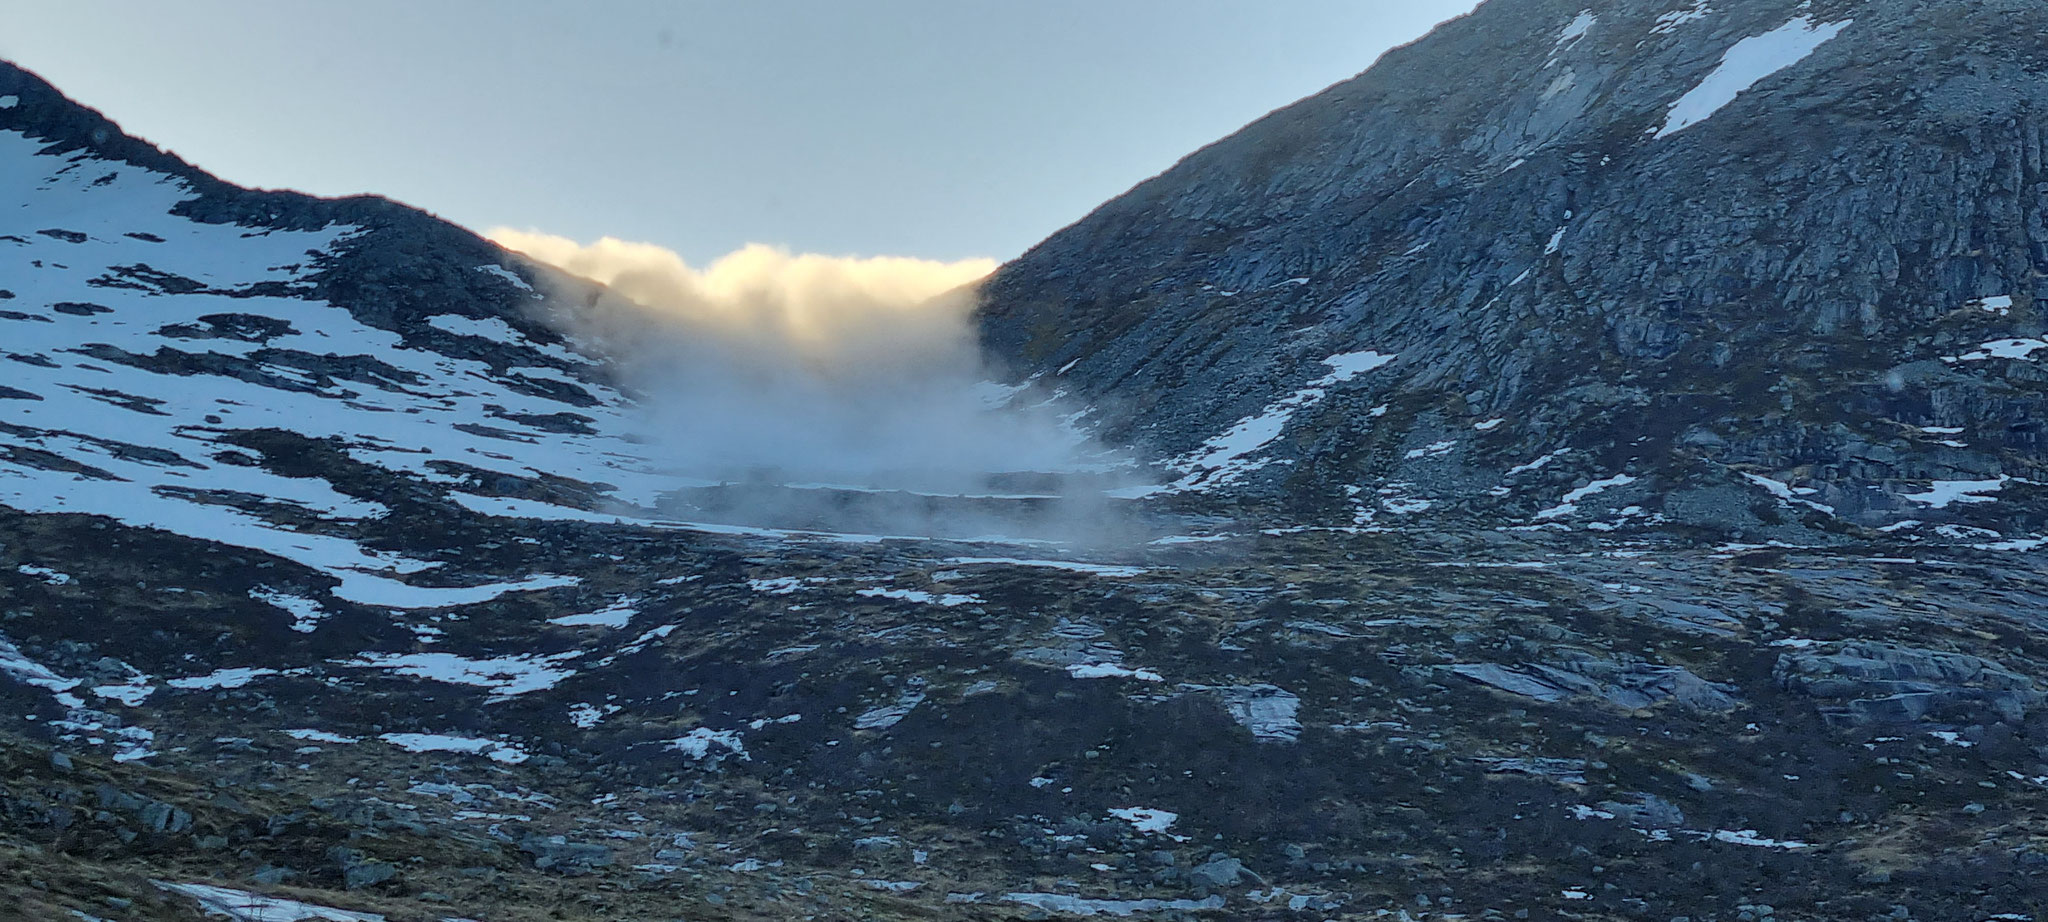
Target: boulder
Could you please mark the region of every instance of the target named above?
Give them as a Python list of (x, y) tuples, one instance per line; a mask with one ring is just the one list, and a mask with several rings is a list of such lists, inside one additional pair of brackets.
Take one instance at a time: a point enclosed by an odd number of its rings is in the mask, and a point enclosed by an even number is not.
[(1219, 889), (1235, 885), (1246, 872), (1242, 862), (1238, 859), (1226, 856), (1213, 859), (1190, 870), (1189, 879), (1195, 885), (1211, 889)]

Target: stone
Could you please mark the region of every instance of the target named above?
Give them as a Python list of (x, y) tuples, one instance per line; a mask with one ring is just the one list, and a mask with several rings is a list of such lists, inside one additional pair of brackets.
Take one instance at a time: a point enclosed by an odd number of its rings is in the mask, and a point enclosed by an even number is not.
[(397, 867), (389, 863), (378, 861), (364, 861), (343, 868), (344, 884), (348, 889), (358, 889), (386, 882), (396, 877), (398, 873)]
[(614, 860), (610, 849), (604, 845), (569, 842), (562, 836), (529, 835), (519, 841), (519, 848), (532, 856), (535, 868), (567, 874), (587, 873), (598, 868), (610, 866)]
[(1603, 801), (1598, 805), (1600, 809), (1613, 813), (1635, 826), (1646, 829), (1683, 829), (1686, 824), (1685, 814), (1677, 805), (1664, 798), (1654, 794), (1638, 794), (1634, 803)]
[(1586, 784), (1585, 773), (1588, 767), (1586, 760), (1551, 758), (1482, 758), (1475, 759), (1491, 773), (1529, 775), (1568, 784)]
[(1189, 880), (1197, 886), (1213, 889), (1220, 889), (1235, 885), (1247, 871), (1239, 859), (1228, 857), (1214, 859), (1193, 868), (1189, 871)]
[(1296, 716), (1300, 705), (1298, 697), (1277, 686), (1269, 684), (1252, 685), (1223, 687), (1216, 689), (1223, 699), (1225, 708), (1236, 722), (1250, 730), (1254, 739), (1261, 742), (1295, 742), (1303, 728)]
[(182, 833), (192, 825), (192, 815), (184, 810), (162, 802), (150, 802), (139, 811), (139, 818), (143, 825), (158, 833)]
[(131, 812), (140, 810), (149, 803), (146, 799), (124, 791), (110, 784), (103, 783), (95, 786), (95, 795), (101, 808), (105, 810)]

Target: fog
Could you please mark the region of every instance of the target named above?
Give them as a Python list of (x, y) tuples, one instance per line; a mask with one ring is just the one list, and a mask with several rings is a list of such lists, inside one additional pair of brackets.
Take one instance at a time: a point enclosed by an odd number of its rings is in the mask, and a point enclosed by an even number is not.
[[(698, 268), (663, 247), (608, 238), (587, 244), (558, 236), (500, 228), (487, 233), (498, 244), (608, 286), (599, 303), (570, 316), (565, 332), (604, 351), (644, 404), (648, 449), (665, 468), (729, 485), (724, 490), (685, 494), (700, 510), (761, 524), (868, 529), (939, 529), (949, 534), (1005, 529), (1020, 514), (1044, 526), (1100, 514), (1103, 478), (1123, 464), (1071, 424), (1083, 408), (1062, 405), (1045, 394), (997, 385), (978, 348), (971, 321), (979, 284), (997, 267), (992, 260), (938, 262), (907, 258), (823, 256), (750, 245)], [(901, 491), (887, 502), (872, 491)]]

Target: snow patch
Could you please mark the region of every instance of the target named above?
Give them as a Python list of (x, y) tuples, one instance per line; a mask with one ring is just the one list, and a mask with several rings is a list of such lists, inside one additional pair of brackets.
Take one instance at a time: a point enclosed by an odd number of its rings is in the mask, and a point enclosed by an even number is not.
[(618, 705), (606, 705), (600, 706), (587, 703), (579, 703), (569, 708), (569, 719), (572, 724), (580, 729), (589, 729), (595, 727), (605, 718), (623, 709)]
[(515, 592), (536, 591), (575, 585), (582, 581), (578, 577), (541, 574), (517, 580), (466, 587), (423, 587), (392, 580), (359, 581), (355, 586), (338, 587), (333, 591), (337, 597), (363, 604), (390, 608), (413, 609), (437, 608), (481, 604)]
[(681, 753), (695, 761), (703, 761), (709, 758), (721, 758), (727, 754), (736, 755), (742, 760), (750, 760), (739, 732), (731, 730), (716, 730), (700, 727), (681, 737), (670, 740), (665, 744), (664, 749)]
[(485, 339), (508, 345), (516, 345), (523, 341), (522, 335), (501, 318), (475, 318), (451, 314), (429, 316), (425, 322), (430, 326), (453, 334)]
[(1999, 492), (2013, 478), (2001, 476), (1995, 479), (1979, 481), (1930, 481), (1928, 492), (1916, 494), (1900, 494), (1900, 498), (1926, 505), (1933, 508), (1945, 508), (1954, 503), (1988, 503), (1996, 500), (1987, 494)]
[(1169, 546), (1185, 544), (1221, 542), (1230, 540), (1233, 535), (1172, 535), (1151, 540), (1148, 544), (1156, 546)]
[(638, 612), (637, 605), (639, 600), (631, 598), (622, 598), (602, 609), (588, 613), (569, 615), (548, 619), (548, 623), (563, 626), (601, 626), (611, 628), (625, 628)]
[(326, 618), (328, 614), (317, 601), (293, 594), (267, 589), (258, 589), (251, 592), (251, 597), (271, 605), (292, 616), (291, 630), (302, 633), (309, 633), (315, 630), (320, 622)]
[(1334, 370), (1316, 383), (1322, 385), (1345, 383), (1360, 375), (1385, 366), (1396, 360), (1397, 356), (1366, 350), (1332, 356), (1323, 360), (1323, 364)]
[(518, 764), (530, 758), (530, 753), (516, 743), (486, 739), (439, 734), (415, 733), (386, 733), (379, 736), (384, 742), (410, 752), (449, 752), (482, 755), (494, 761), (507, 764)]
[(339, 744), (350, 744), (359, 742), (358, 738), (351, 737), (322, 730), (309, 728), (284, 729), (280, 731), (295, 740)]
[(2014, 304), (2014, 298), (2008, 295), (2002, 295), (1978, 299), (1968, 302), (1964, 305), (1964, 309), (1975, 309), (1991, 313), (2000, 316), (2008, 316)]
[(478, 271), (495, 276), (520, 289), (536, 297), (541, 295), (527, 282), (511, 271), (500, 265), (491, 264), (475, 267)]
[(984, 565), (999, 565), (1059, 569), (1105, 577), (1131, 577), (1144, 574), (1148, 568), (1132, 566), (1097, 564), (1068, 561), (988, 557), (955, 557), (944, 559), (946, 564), (967, 566)]
[(2048, 348), (2048, 339), (2031, 339), (2017, 338), (1985, 342), (1975, 351), (1954, 356), (1944, 356), (1942, 360), (1949, 363), (1986, 361), (1994, 358), (2031, 361), (2033, 352)]
[(1803, 496), (1819, 492), (1816, 488), (1795, 488), (1786, 483), (1759, 475), (1745, 472), (1742, 476), (1754, 484), (1764, 489), (1784, 502), (1804, 505), (1824, 513), (1832, 515), (1835, 511), (1834, 507), (1802, 498)]
[(44, 689), (58, 696), (60, 703), (67, 703), (71, 706), (78, 706), (83, 703), (77, 698), (66, 693), (83, 683), (79, 680), (66, 678), (31, 660), (9, 641), (0, 637), (0, 673), (17, 682)]
[(283, 671), (265, 667), (235, 667), (219, 669), (206, 675), (172, 679), (165, 682), (169, 687), (186, 690), (235, 689), (247, 686), (256, 678), (288, 674)]
[(1542, 468), (1565, 453), (1563, 450), (1558, 450), (1546, 454), (1534, 460), (1511, 468), (1506, 471), (1507, 476), (1534, 471)]
[(1719, 65), (1700, 83), (1671, 105), (1665, 124), (1654, 134), (1657, 140), (1706, 120), (1761, 81), (1802, 61), (1854, 21), (1850, 20), (1816, 24), (1810, 17), (1799, 17), (1772, 31), (1740, 40), (1726, 51)]
[(375, 922), (385, 922), (385, 915), (345, 910), (203, 884), (177, 884), (153, 879), (153, 884), (160, 889), (188, 897), (198, 902), (202, 910), (209, 916), (225, 916), (233, 922)]
[(1022, 904), (1046, 911), (1085, 916), (1103, 915), (1126, 916), (1141, 913), (1155, 913), (1167, 911), (1197, 911), (1223, 908), (1225, 904), (1224, 896), (1213, 894), (1201, 900), (1180, 899), (1164, 900), (1153, 898), (1133, 900), (1091, 899), (1062, 894), (1031, 892), (1014, 892), (1003, 895), (1002, 900)]
[(54, 569), (28, 564), (22, 564), (16, 568), (19, 573), (33, 577), (49, 585), (58, 586), (68, 585), (74, 582), (73, 578), (69, 575)]
[(856, 591), (856, 595), (864, 597), (894, 599), (936, 605), (943, 607), (954, 607), (970, 604), (981, 604), (986, 601), (979, 596), (968, 594), (936, 594), (928, 591), (882, 588), (864, 588)]
[(1621, 486), (1635, 482), (1637, 478), (1624, 474), (1593, 481), (1584, 486), (1575, 489), (1566, 493), (1562, 498), (1565, 503), (1573, 503), (1616, 486)]
[(1573, 47), (1586, 36), (1597, 22), (1597, 18), (1591, 10), (1584, 10), (1563, 28), (1555, 40), (1552, 51), (1544, 66), (1547, 68), (1556, 65), (1561, 54)]
[(1136, 830), (1142, 833), (1164, 834), (1178, 819), (1178, 814), (1168, 811), (1137, 807), (1113, 808), (1108, 811), (1111, 815), (1131, 823)]
[(62, 676), (31, 660), (9, 641), (0, 636), (0, 676), (50, 692), (57, 704), (65, 710), (65, 716), (49, 724), (60, 732), (61, 740), (83, 740), (95, 745), (106, 744), (114, 747), (113, 759), (117, 762), (135, 761), (156, 754), (149, 747), (154, 741), (154, 732), (141, 727), (125, 726), (114, 716), (86, 707), (82, 699), (72, 693), (83, 682)]
[(1148, 682), (1161, 682), (1164, 678), (1156, 671), (1140, 668), (1131, 668), (1112, 663), (1069, 664), (1066, 668), (1071, 677), (1077, 679), (1130, 678)]
[(1615, 476), (1594, 481), (1564, 494), (1559, 505), (1538, 512), (1534, 517), (1535, 521), (1545, 521), (1569, 515), (1577, 511), (1579, 501), (1614, 487), (1636, 482), (1636, 478), (1628, 475), (1615, 475)]
[(94, 686), (91, 690), (94, 695), (110, 700), (117, 701), (129, 707), (136, 707), (142, 704), (155, 690), (154, 686), (150, 685), (145, 677), (125, 683)]
[(1410, 450), (1404, 454), (1404, 460), (1413, 460), (1428, 457), (1437, 457), (1448, 453), (1456, 447), (1456, 441), (1445, 440), (1436, 442), (1422, 448)]
[(1139, 498), (1150, 495), (1208, 490), (1227, 485), (1271, 464), (1270, 460), (1255, 460), (1250, 457), (1268, 447), (1283, 433), (1297, 411), (1319, 405), (1331, 388), (1394, 362), (1398, 357), (1369, 350), (1333, 355), (1321, 362), (1332, 371), (1265, 407), (1260, 413), (1244, 418), (1224, 432), (1205, 441), (1201, 447), (1166, 464), (1186, 475), (1169, 485), (1112, 490), (1108, 495), (1124, 498)]
[(1813, 847), (1808, 843), (1786, 840), (1776, 840), (1760, 836), (1756, 830), (1719, 830), (1712, 833), (1711, 838), (1716, 841), (1746, 846), (1792, 850)]
[(1650, 34), (1656, 35), (1671, 34), (1684, 25), (1703, 19), (1714, 12), (1709, 6), (1708, 0), (1695, 0), (1690, 8), (1671, 11), (1660, 15), (1650, 30)]
[(490, 659), (471, 659), (448, 653), (430, 652), (426, 653), (365, 653), (350, 661), (335, 661), (342, 665), (381, 670), (438, 682), (489, 688), (500, 699), (553, 687), (574, 674), (574, 670), (560, 668), (557, 664), (576, 655), (572, 653), (502, 657)]

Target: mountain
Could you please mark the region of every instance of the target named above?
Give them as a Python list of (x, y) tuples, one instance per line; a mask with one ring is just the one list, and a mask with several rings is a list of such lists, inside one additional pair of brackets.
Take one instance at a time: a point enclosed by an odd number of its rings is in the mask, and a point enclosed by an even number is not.
[(2043, 528), (2043, 278), (2048, 249), (2041, 199), (2044, 83), (2041, 7), (2023, 2), (1490, 2), (1352, 79), (1268, 116), (1105, 205), (1002, 269), (982, 315), (988, 344), (1018, 371), (1102, 404), (1114, 430), (1150, 446), (1177, 492), (1240, 493), (1326, 522), (1604, 529), (1699, 528), (1743, 541), (1828, 542), (1887, 528), (1938, 543), (2033, 541)]
[[(930, 919), (2029, 919), (2048, 904), (2048, 585), (2035, 544), (2032, 153), (2027, 126), (2042, 13), (2021, 4), (1492, 1), (1346, 83), (1250, 126), (1065, 230), (998, 273), (981, 312), (985, 346), (1034, 392), (1084, 399), (1097, 435), (1158, 459), (1159, 484), (1058, 501), (1036, 490), (930, 495), (778, 483), (708, 484), (671, 469), (618, 352), (646, 320), (610, 293), (396, 202), (238, 189), (134, 137), (19, 68), (0, 71), (0, 536), (0, 906), (25, 920)], [(985, 531), (1079, 508), (1096, 541)]]

